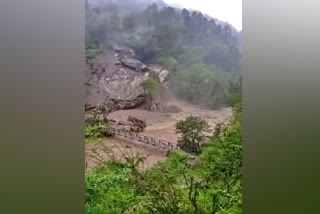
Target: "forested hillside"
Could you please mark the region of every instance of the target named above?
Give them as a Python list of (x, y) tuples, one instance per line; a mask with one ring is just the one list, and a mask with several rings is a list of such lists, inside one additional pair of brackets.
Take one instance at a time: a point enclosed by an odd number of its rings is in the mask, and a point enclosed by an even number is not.
[[(140, 0), (138, 6), (130, 7), (135, 9), (130, 11), (124, 2), (118, 4), (112, 3), (104, 4), (104, 6), (88, 7), (86, 17), (86, 41), (87, 47), (94, 47), (102, 49), (106, 49), (111, 47), (115, 43), (127, 46), (135, 50), (138, 59), (144, 63), (157, 63), (172, 71), (171, 76), (171, 89), (176, 96), (180, 97), (196, 104), (202, 103), (214, 108), (218, 107), (225, 104), (225, 98), (229, 96), (230, 88), (241, 76), (241, 67), (240, 34), (235, 36), (234, 30), (228, 25), (222, 25), (211, 19), (199, 12), (191, 12), (185, 9), (177, 9), (170, 7), (165, 7), (163, 1), (159, 7), (156, 3), (147, 7), (139, 6), (146, 1)], [(183, 93), (191, 89), (193, 93)], [(87, 49), (87, 54), (93, 50)], [(137, 8), (141, 8), (140, 12)]]
[[(160, 9), (155, 3), (143, 11), (134, 13), (122, 13), (120, 9), (106, 10), (94, 8), (87, 13), (87, 24), (86, 28), (88, 41), (90, 39), (102, 46), (106, 47), (116, 42), (127, 45), (137, 50), (140, 60), (154, 62), (162, 61), (158, 58), (168, 58), (172, 57), (180, 63), (182, 63), (187, 60), (184, 56), (191, 53), (201, 59), (190, 59), (202, 62), (206, 64), (213, 64), (224, 71), (229, 72), (240, 72), (240, 66), (241, 56), (238, 49), (238, 42), (237, 38), (233, 36), (230, 26), (222, 26), (218, 24), (212, 19), (211, 20), (199, 12), (190, 12), (186, 9), (180, 10), (171, 7), (167, 7)], [(121, 5), (117, 8), (122, 8)]]
[[(199, 12), (170, 7), (161, 0), (86, 0), (86, 60), (87, 64), (86, 75), (89, 79), (86, 83), (88, 100), (99, 97), (99, 105), (86, 105), (87, 112), (85, 133), (86, 139), (86, 149), (92, 149), (86, 155), (86, 165), (88, 159), (96, 161), (85, 176), (85, 208), (87, 214), (210, 214), (242, 214), (242, 123), (241, 32), (237, 32), (230, 26)], [(162, 112), (153, 106), (158, 101), (175, 107), (173, 112)], [(120, 129), (121, 125), (127, 125), (129, 137), (123, 139), (116, 134)], [(163, 158), (156, 147), (157, 143), (164, 142), (171, 148), (163, 151)], [(219, 119), (219, 110), (230, 110), (227, 119)], [(148, 166), (148, 159), (152, 154), (162, 158)], [(135, 142), (133, 135), (143, 139), (151, 136), (153, 140)], [(173, 97), (173, 101), (160, 100), (163, 94)], [(133, 128), (133, 120), (139, 122), (139, 129)], [(114, 105), (109, 105), (107, 101), (111, 100)], [(122, 144), (117, 144), (115, 139), (120, 140)], [(145, 154), (148, 147), (152, 152)], [(192, 105), (194, 110), (187, 105)]]

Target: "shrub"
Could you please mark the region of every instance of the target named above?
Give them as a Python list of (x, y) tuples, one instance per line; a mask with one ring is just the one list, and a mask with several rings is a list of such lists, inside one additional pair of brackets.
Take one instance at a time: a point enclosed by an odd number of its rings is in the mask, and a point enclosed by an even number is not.
[(229, 94), (225, 97), (225, 101), (226, 105), (231, 106), (233, 106), (232, 107), (241, 102), (242, 102), (242, 81), (241, 78), (238, 82), (234, 83), (232, 83), (230, 89)]
[(141, 87), (142, 86), (144, 90), (144, 94), (149, 100), (149, 108), (150, 110), (151, 106), (155, 99), (156, 99), (160, 96), (160, 92), (161, 86), (159, 82), (155, 79), (153, 79), (151, 78), (141, 83)]
[[(135, 167), (137, 162), (141, 158), (139, 155), (130, 158), (124, 163), (113, 160), (103, 165), (98, 167), (86, 175), (85, 184), (85, 196), (86, 202), (85, 206), (87, 214), (112, 213), (116, 214), (129, 213), (139, 213), (143, 214), (154, 213), (172, 213), (176, 214), (193, 213), (210, 214), (208, 213), (223, 214), (238, 214), (242, 213), (242, 188), (241, 181), (242, 175), (241, 171), (242, 163), (242, 158), (241, 154), (242, 148), (242, 128), (241, 124), (242, 108), (240, 103), (234, 107), (234, 112), (233, 117), (228, 125), (224, 127), (218, 126), (215, 133), (203, 149), (202, 153), (198, 156), (192, 157), (188, 154), (180, 150), (173, 150), (167, 159), (157, 164), (150, 169), (140, 170)], [(191, 117), (179, 122), (183, 128), (184, 132), (195, 130), (201, 130), (206, 127), (205, 123), (201, 118)], [(197, 163), (191, 166), (189, 161)]]
[(175, 58), (168, 56), (162, 56), (158, 58), (157, 63), (158, 63), (164, 67), (165, 68), (171, 70), (173, 70), (177, 64), (177, 60)]
[(203, 131), (207, 131), (209, 127), (206, 121), (199, 117), (191, 116), (184, 120), (180, 121), (176, 124), (176, 132), (182, 134), (182, 138), (181, 136), (178, 141), (178, 146), (183, 150), (190, 153), (194, 153), (199, 154), (201, 151), (201, 144), (205, 141), (206, 137)]
[(87, 124), (85, 127), (85, 131), (86, 143), (94, 142), (96, 141), (100, 141), (102, 137), (109, 135), (109, 133), (108, 126), (105, 124), (99, 122), (97, 123)]

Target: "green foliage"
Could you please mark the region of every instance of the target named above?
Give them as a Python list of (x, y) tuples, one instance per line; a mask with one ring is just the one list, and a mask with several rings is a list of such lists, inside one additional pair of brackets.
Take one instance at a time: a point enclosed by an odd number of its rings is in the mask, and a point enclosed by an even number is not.
[[(167, 160), (159, 163), (147, 170), (138, 170), (137, 164), (131, 164), (141, 158), (129, 158), (128, 163), (109, 162), (99, 167), (88, 174), (85, 180), (86, 213), (110, 213), (114, 214), (137, 213), (147, 214), (151, 213), (180, 214), (190, 213), (191, 214), (209, 214), (213, 213), (218, 214), (238, 214), (242, 213), (242, 189), (241, 180), (242, 176), (241, 169), (242, 165), (241, 156), (242, 143), (241, 124), (242, 109), (241, 104), (237, 104), (234, 108), (234, 113), (229, 125), (224, 127), (218, 126), (215, 133), (209, 141), (207, 145), (203, 147), (203, 152), (196, 158), (185, 152), (172, 150)], [(197, 130), (204, 126), (198, 119), (197, 121)]]
[(201, 47), (185, 47), (182, 51), (182, 52), (179, 56), (178, 61), (179, 61), (181, 65), (181, 69), (184, 69), (189, 67), (195, 64), (203, 64), (204, 62), (203, 58), (204, 59), (206, 52), (205, 48)]
[(242, 173), (241, 171), (242, 165), (242, 109), (241, 104), (237, 104), (234, 109), (234, 115), (228, 126), (224, 127), (220, 125), (217, 126), (215, 133), (202, 154), (201, 154), (199, 167), (201, 166), (198, 170), (207, 186), (208, 186), (216, 191), (211, 193), (212, 199), (212, 207), (214, 211), (218, 212), (219, 207), (223, 207), (222, 213), (227, 213), (231, 211), (234, 213), (238, 213), (242, 205), (242, 193), (241, 195), (242, 188), (241, 183)]
[[(238, 45), (238, 41), (234, 38), (229, 26), (223, 28), (213, 20), (209, 20), (199, 12), (190, 12), (184, 9), (181, 12), (171, 7), (165, 7), (160, 9), (155, 5), (151, 5), (143, 11), (135, 13), (120, 13), (115, 10), (102, 12), (102, 7), (98, 12), (90, 11), (86, 17), (86, 37), (94, 38), (100, 46), (106, 46), (115, 42), (134, 48), (140, 60), (144, 62), (159, 62), (169, 67), (177, 61), (177, 64), (190, 64), (194, 62), (199, 63), (204, 63), (208, 65), (214, 64), (218, 69), (236, 76), (241, 72), (241, 54)], [(187, 53), (194, 56), (190, 57), (185, 55)], [(188, 58), (193, 60), (189, 62)]]
[[(108, 8), (106, 13), (101, 8), (95, 11), (88, 8), (86, 15), (86, 60), (90, 61), (106, 47), (115, 42), (132, 47), (141, 61), (160, 64), (166, 68), (174, 70), (171, 76), (171, 87), (176, 95), (195, 104), (202, 104), (215, 108), (226, 104), (234, 107), (233, 117), (227, 126), (218, 125), (213, 136), (206, 142), (203, 132), (207, 126), (205, 122), (198, 118), (192, 117), (177, 124), (177, 129), (182, 135), (178, 143), (183, 150), (200, 154), (194, 157), (182, 151), (172, 151), (167, 159), (146, 170), (139, 169), (139, 164), (144, 161), (144, 157), (125, 158), (126, 163), (112, 161), (100, 166), (85, 176), (85, 207), (86, 213), (95, 214), (116, 214), (135, 213), (146, 214), (153, 213), (176, 214), (233, 214), (242, 213), (242, 186), (241, 182), (242, 174), (242, 113), (241, 98), (241, 83), (234, 84), (230, 81), (239, 78), (241, 71), (241, 56), (237, 42), (232, 36), (229, 27), (222, 28), (213, 21), (206, 18), (200, 13), (186, 10), (179, 11), (172, 8), (159, 8), (153, 5), (142, 12), (136, 13), (121, 14), (113, 7)], [(108, 134), (107, 125), (97, 123), (85, 126), (86, 142), (96, 141)], [(141, 84), (151, 101), (160, 95), (160, 83), (153, 78)]]
[(97, 43), (93, 41), (90, 37), (87, 37), (85, 41), (85, 54), (86, 62), (89, 63), (90, 61), (91, 60), (95, 58), (95, 56), (100, 55), (98, 54), (102, 53), (102, 49), (100, 48), (99, 47)]
[(145, 81), (141, 83), (142, 88), (143, 87), (145, 95), (152, 98), (157, 98), (160, 94), (160, 84), (157, 80), (150, 78), (152, 79), (145, 80)]
[(180, 121), (176, 124), (176, 132), (183, 135), (179, 138), (178, 142), (178, 146), (183, 150), (188, 152), (193, 153), (199, 154), (201, 151), (201, 144), (205, 142), (206, 137), (204, 133), (204, 132), (208, 130), (209, 127), (206, 121), (199, 117), (191, 116), (184, 120)]
[(85, 56), (88, 62), (90, 61), (88, 60), (91, 60), (95, 58), (95, 56), (100, 55), (98, 54), (102, 53), (102, 50), (100, 49), (86, 49)]
[(237, 104), (242, 102), (242, 81), (241, 78), (238, 82), (234, 83), (231, 84), (231, 89), (230, 87), (229, 95), (227, 95), (225, 99), (225, 103), (229, 106), (233, 106)]
[[(232, 106), (240, 100), (239, 87), (232, 82), (241, 76), (241, 53), (239, 47), (239, 42), (234, 37), (229, 26), (222, 27), (199, 12), (190, 12), (185, 9), (181, 11), (175, 9), (171, 7), (158, 8), (154, 3), (141, 12), (131, 13), (121, 13), (116, 10), (111, 10), (111, 4), (108, 10), (100, 8), (100, 12), (90, 11), (86, 17), (86, 39), (89, 40), (88, 44), (92, 44), (94, 40), (95, 47), (86, 48), (86, 57), (88, 61), (101, 52), (101, 47), (109, 47), (112, 43), (117, 43), (128, 46), (134, 49), (138, 59), (145, 63), (157, 63), (161, 65), (165, 68), (173, 71), (170, 75), (171, 82), (170, 86), (175, 95), (187, 101), (197, 104), (202, 104), (214, 108), (219, 108), (224, 105)], [(121, 7), (125, 7), (125, 4), (121, 5)]]
[(130, 173), (130, 169), (127, 167), (120, 164), (114, 165), (111, 164), (107, 165), (103, 165), (86, 175), (85, 180), (85, 210), (87, 214), (96, 214), (103, 213), (122, 214), (129, 207), (133, 206), (138, 200), (135, 194), (133, 187), (130, 187), (126, 181), (127, 177)]
[(175, 58), (168, 56), (160, 56), (157, 61), (157, 63), (161, 65), (165, 68), (169, 70), (173, 70), (176, 66), (177, 64), (177, 60)]
[(96, 142), (101, 140), (101, 138), (108, 135), (109, 134), (108, 127), (107, 125), (99, 122), (97, 123), (86, 124), (85, 129), (86, 144), (87, 143)]
[(150, 170), (144, 171), (136, 171), (127, 164), (119, 164), (112, 162), (103, 165), (86, 175), (85, 186), (86, 213), (110, 213), (114, 214), (133, 213), (179, 213), (183, 213), (180, 207), (181, 201), (182, 189), (176, 183), (177, 174), (181, 174), (188, 156), (177, 152), (172, 152), (167, 161), (160, 163)]
[(171, 87), (176, 95), (190, 102), (197, 104), (204, 105), (208, 106), (212, 108), (218, 108), (224, 105), (224, 98), (228, 95), (230, 86), (227, 75), (222, 72), (218, 70), (213, 66), (209, 66), (204, 64), (199, 63), (193, 65), (188, 68), (181, 69), (171, 77)]
[[(184, 152), (172, 150), (167, 160), (159, 163), (147, 170), (139, 170), (137, 163), (142, 159), (138, 157), (127, 158), (128, 163), (121, 163), (113, 161), (107, 163), (97, 168), (85, 176), (85, 198), (86, 202), (85, 207), (86, 213), (95, 214), (104, 213), (116, 214), (137, 213), (146, 214), (153, 213), (176, 214), (238, 214), (242, 213), (242, 187), (241, 182), (242, 174), (241, 170), (242, 164), (241, 149), (242, 151), (242, 107), (240, 103), (234, 106), (234, 114), (228, 126), (218, 126), (215, 133), (209, 141), (203, 148), (203, 152), (195, 158)], [(204, 123), (199, 120), (194, 118), (197, 129), (202, 129)]]
[(141, 83), (141, 87), (142, 86), (144, 90), (144, 94), (149, 100), (149, 110), (151, 107), (153, 102), (158, 98), (159, 98), (161, 90), (161, 85), (159, 81), (155, 79), (151, 78), (150, 78)]

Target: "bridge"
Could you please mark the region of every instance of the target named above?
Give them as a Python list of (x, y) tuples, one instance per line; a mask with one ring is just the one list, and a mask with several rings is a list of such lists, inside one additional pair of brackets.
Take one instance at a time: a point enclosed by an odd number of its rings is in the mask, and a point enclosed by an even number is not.
[(113, 127), (110, 127), (110, 131), (111, 135), (116, 136), (122, 137), (132, 141), (137, 141), (147, 145), (155, 147), (161, 149), (167, 150), (171, 150), (177, 148), (176, 144), (174, 144), (171, 142), (166, 141), (157, 139), (152, 137), (141, 135), (136, 132), (128, 131), (121, 129), (117, 129)]

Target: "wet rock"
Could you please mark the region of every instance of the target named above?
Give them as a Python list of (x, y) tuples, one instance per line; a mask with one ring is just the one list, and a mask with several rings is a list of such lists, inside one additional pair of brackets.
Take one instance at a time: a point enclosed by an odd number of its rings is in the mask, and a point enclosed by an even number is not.
[(127, 57), (122, 57), (124, 58), (120, 58), (119, 61), (125, 66), (138, 72), (146, 72), (150, 70), (150, 68), (149, 68), (144, 64), (138, 60)]
[(122, 55), (126, 55), (132, 57), (136, 56), (135, 55), (135, 51), (133, 49), (123, 46), (116, 44), (115, 43), (112, 47), (113, 50), (118, 53)]
[(136, 117), (130, 115), (127, 119), (127, 121), (131, 122), (135, 124), (144, 124), (142, 125), (146, 126), (146, 121), (142, 119), (140, 119)]
[(86, 112), (92, 110), (96, 108), (96, 106), (89, 104), (85, 104), (85, 110)]
[(146, 126), (146, 121), (138, 118), (137, 117), (129, 116), (126, 121), (111, 119), (106, 119), (106, 122), (112, 126), (114, 128), (121, 130), (137, 132), (142, 132)]
[(151, 65), (149, 66), (151, 71), (157, 76), (158, 76), (158, 77), (160, 81), (163, 85), (163, 86), (168, 87), (168, 78), (170, 71), (169, 71), (158, 65)]
[(106, 115), (105, 117), (105, 112), (97, 111), (95, 108), (94, 110), (88, 111), (85, 113), (85, 123), (88, 124), (98, 122), (106, 122), (105, 119)]
[(133, 125), (131, 127), (131, 131), (137, 132), (141, 132), (144, 131), (144, 130), (147, 125), (145, 120), (137, 118), (138, 117), (129, 116), (127, 119), (127, 121), (131, 122)]
[[(85, 108), (86, 112), (102, 107), (105, 109), (99, 114), (107, 114), (113, 111), (124, 109), (133, 109), (142, 106), (146, 101), (141, 83), (148, 79), (153, 75), (158, 75), (158, 77), (161, 81), (165, 81), (168, 72), (160, 69), (160, 66), (154, 71), (150, 70), (150, 68), (138, 60), (132, 58), (132, 49), (117, 45), (114, 45), (113, 50), (106, 50), (95, 58), (92, 62), (91, 70), (88, 65), (86, 72), (85, 81), (86, 96), (85, 97)], [(158, 107), (153, 110), (157, 111)]]
[(93, 123), (95, 120), (94, 114), (90, 113), (86, 113), (85, 116), (85, 122), (86, 124)]
[(98, 71), (93, 75), (89, 70), (86, 74), (86, 101), (85, 99), (86, 107), (86, 111), (96, 107), (93, 106), (106, 106), (111, 110), (134, 108), (140, 103), (142, 102), (141, 95), (143, 95), (144, 91), (140, 84), (144, 81), (149, 78), (147, 73), (137, 72), (133, 70), (122, 65), (116, 65), (115, 63), (117, 60), (112, 53), (104, 53), (98, 56), (96, 60), (93, 62), (94, 68)]

